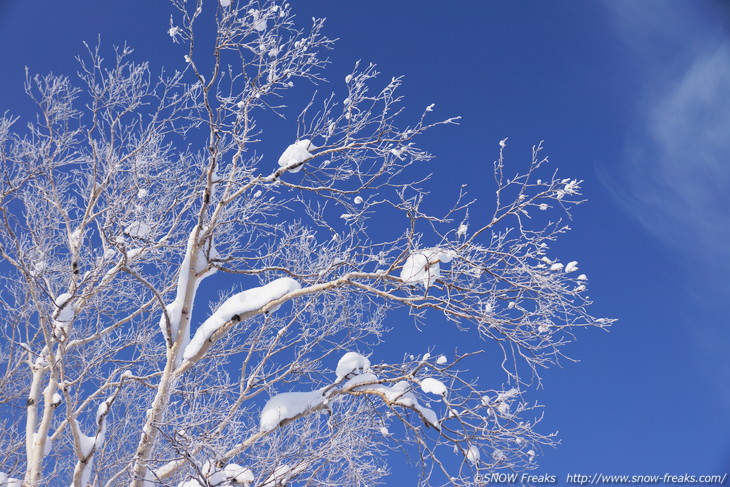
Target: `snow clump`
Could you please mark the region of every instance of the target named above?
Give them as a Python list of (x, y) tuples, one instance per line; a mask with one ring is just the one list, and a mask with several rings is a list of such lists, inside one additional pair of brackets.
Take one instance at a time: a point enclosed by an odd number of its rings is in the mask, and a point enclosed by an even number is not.
[(465, 453), (465, 455), (467, 459), (470, 463), (475, 464), (479, 462), (480, 458), (480, 452), (478, 448), (474, 445), (469, 445)]
[(56, 321), (65, 323), (73, 321), (75, 314), (73, 307), (70, 302), (72, 295), (68, 293), (63, 293), (55, 298), (55, 304), (58, 309)]
[(432, 248), (411, 253), (404, 264), (401, 270), (400, 277), (403, 282), (407, 284), (422, 284), (425, 288), (429, 288), (440, 276), (440, 263), (449, 263), (456, 256), (454, 251)]
[(136, 221), (125, 227), (124, 234), (134, 238), (145, 238), (149, 236), (151, 232), (151, 228), (149, 224), (142, 222)]
[[(262, 16), (260, 11), (255, 9), (251, 9), (248, 13), (252, 16), (253, 20), (253, 26), (256, 31), (261, 32), (265, 31), (267, 28), (267, 20), (265, 16)], [(230, 0), (221, 0), (221, 2), (226, 1), (230, 4)]]
[(365, 357), (355, 352), (348, 352), (342, 356), (338, 363), (336, 370), (336, 374), (338, 381), (353, 373), (356, 375), (370, 373), (370, 361)]
[(260, 431), (271, 431), (280, 425), (283, 421), (294, 418), (323, 404), (326, 400), (323, 389), (319, 389), (311, 392), (292, 392), (279, 394), (272, 397), (266, 404), (261, 412), (260, 423)]
[(0, 486), (5, 487), (22, 487), (22, 480), (16, 478), (10, 477), (6, 474), (0, 471)]
[(550, 271), (555, 272), (559, 272), (563, 270), (564, 266), (562, 263), (555, 263), (550, 266)]
[(296, 165), (288, 171), (295, 173), (300, 171), (303, 163), (307, 160), (312, 158), (313, 156), (310, 151), (316, 150), (318, 148), (313, 145), (309, 139), (302, 139), (287, 147), (278, 160), (278, 165), (283, 168), (287, 168)]
[(421, 389), (426, 393), (430, 393), (436, 395), (445, 396), (447, 392), (446, 386), (440, 381), (431, 377), (421, 380)]

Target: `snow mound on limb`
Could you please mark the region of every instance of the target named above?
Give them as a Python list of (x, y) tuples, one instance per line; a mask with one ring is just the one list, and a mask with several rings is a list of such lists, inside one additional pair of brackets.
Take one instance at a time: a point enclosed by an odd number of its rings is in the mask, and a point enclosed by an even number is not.
[(479, 449), (474, 445), (469, 444), (465, 452), (465, 455), (468, 461), (473, 464), (477, 464), (479, 462), (481, 455)]
[[(292, 278), (285, 277), (277, 279), (263, 286), (252, 288), (236, 294), (228, 299), (198, 328), (183, 354), (184, 359), (189, 360), (197, 355), (212, 335), (226, 323), (241, 315), (257, 310), (291, 292), (301, 289), (301, 285)], [(275, 307), (269, 311), (275, 311), (279, 307)]]
[(436, 248), (431, 248), (412, 252), (406, 260), (401, 270), (400, 277), (403, 282), (407, 284), (421, 284), (425, 288), (429, 288), (436, 280), (440, 278), (440, 263), (449, 263), (456, 255), (455, 251)]
[(370, 361), (365, 357), (355, 352), (348, 352), (342, 356), (337, 365), (336, 374), (338, 380), (339, 380), (351, 374), (362, 374), (370, 372)]
[(74, 320), (75, 314), (72, 304), (70, 303), (72, 296), (70, 293), (62, 293), (56, 297), (54, 303), (58, 309), (57, 315), (55, 319), (59, 322), (69, 322)]
[(325, 403), (326, 399), (323, 388), (318, 390), (307, 392), (291, 392), (278, 394), (270, 398), (263, 408), (260, 418), (260, 431), (270, 431), (279, 426), (282, 422), (319, 407)]
[(16, 478), (10, 477), (6, 474), (0, 471), (0, 486), (5, 487), (22, 487), (22, 480)]
[(286, 464), (283, 464), (276, 467), (273, 472), (259, 487), (275, 487), (286, 486), (292, 478), (304, 471), (305, 467), (304, 465), (299, 465), (292, 467)]
[(302, 139), (288, 146), (278, 160), (278, 165), (283, 168), (287, 168), (295, 165), (288, 172), (295, 173), (300, 171), (304, 162), (314, 156), (309, 152), (317, 149), (317, 147), (313, 145), (309, 139)]
[(144, 222), (138, 221), (134, 221), (125, 228), (123, 233), (133, 238), (139, 238), (143, 239), (149, 237), (152, 232), (152, 227), (148, 224)]
[(253, 483), (255, 479), (253, 473), (249, 468), (243, 467), (237, 464), (232, 463), (225, 466), (224, 470), (229, 480), (234, 483), (243, 485), (248, 486)]
[(424, 378), (421, 382), (421, 387), (422, 391), (426, 393), (430, 393), (436, 395), (445, 396), (447, 392), (447, 387), (440, 381), (436, 379), (428, 377), (429, 378)]

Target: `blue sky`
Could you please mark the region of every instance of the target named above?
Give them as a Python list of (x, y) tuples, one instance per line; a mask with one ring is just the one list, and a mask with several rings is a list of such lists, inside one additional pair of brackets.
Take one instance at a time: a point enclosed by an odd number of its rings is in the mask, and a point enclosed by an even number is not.
[[(595, 315), (619, 318), (611, 332), (582, 332), (567, 353), (581, 362), (548, 371), (537, 397), (546, 405), (543, 429), (560, 431), (561, 447), (545, 452), (539, 472), (564, 477), (564, 473), (701, 474), (730, 472), (730, 243), (730, 5), (726, 2), (703, 0), (522, 1), (439, 2), (426, 0), (348, 2), (301, 0), (292, 2), (302, 18), (328, 17), (327, 34), (340, 39), (331, 55), (330, 79), (341, 80), (357, 59), (376, 62), (386, 78), (404, 74), (406, 103), (417, 110), (433, 102), (442, 116), (462, 115), (461, 126), (436, 129), (422, 144), (438, 157), (429, 167), (441, 184), (434, 194), (436, 203), (467, 181), (476, 195), (489, 204), (491, 164), (501, 139), (509, 137), (508, 162), (524, 168), (532, 145), (544, 139), (545, 151), (561, 174), (585, 180), (584, 192), (590, 201), (575, 212), (574, 230), (555, 249), (568, 260), (576, 259), (590, 278)], [(28, 109), (22, 93), (24, 65), (36, 72), (73, 73), (83, 40), (94, 42), (99, 32), (107, 45), (129, 41), (140, 59), (149, 59), (155, 67), (181, 65), (182, 59), (167, 37), (169, 9), (162, 0), (39, 2), (0, 0), (0, 109), (22, 114)]]

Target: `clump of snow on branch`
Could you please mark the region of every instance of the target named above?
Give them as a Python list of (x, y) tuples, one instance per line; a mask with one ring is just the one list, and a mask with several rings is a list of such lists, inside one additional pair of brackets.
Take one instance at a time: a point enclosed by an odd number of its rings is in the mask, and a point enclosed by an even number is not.
[(370, 372), (370, 361), (365, 357), (355, 352), (347, 352), (339, 361), (336, 370), (336, 375), (338, 380), (346, 377), (351, 374), (362, 374)]
[(260, 487), (275, 487), (284, 486), (288, 483), (290, 479), (299, 474), (304, 470), (301, 466), (293, 468), (286, 464), (282, 464), (275, 468), (273, 472), (264, 482)]
[(70, 324), (75, 319), (75, 311), (72, 302), (72, 295), (68, 293), (62, 293), (55, 299), (54, 303), (56, 307), (55, 318), (53, 322), (54, 336), (58, 341), (65, 341), (68, 336)]
[(421, 388), (423, 392), (430, 393), (436, 395), (445, 396), (447, 392), (447, 387), (440, 381), (431, 377), (421, 380)]
[(494, 400), (490, 401), (485, 397), (486, 403), (496, 410), (499, 416), (510, 418), (512, 415), (511, 409), (512, 405), (512, 400), (518, 396), (519, 392), (518, 388), (513, 388), (506, 391), (500, 392)]
[(289, 168), (289, 172), (295, 173), (300, 171), (304, 162), (313, 157), (310, 151), (316, 150), (317, 147), (314, 146), (309, 139), (302, 139), (288, 146), (279, 158), (278, 165), (283, 168)]
[[(224, 324), (245, 314), (260, 309), (269, 303), (281, 298), (289, 293), (300, 289), (301, 285), (292, 278), (279, 278), (263, 286), (250, 289), (236, 294), (225, 301), (198, 329), (184, 351), (183, 358), (189, 360), (197, 355), (205, 344), (217, 330), (221, 328)], [(274, 312), (278, 307), (269, 310)]]
[(474, 464), (478, 463), (481, 457), (479, 449), (474, 445), (468, 445), (466, 450), (465, 455), (468, 461)]
[(96, 434), (93, 436), (88, 436), (81, 432), (80, 425), (76, 419), (73, 420), (73, 426), (78, 442), (80, 458), (75, 467), (75, 472), (79, 474), (80, 486), (84, 487), (88, 484), (92, 471), (95, 453), (101, 449), (105, 441), (107, 425), (106, 418), (108, 414), (110, 405), (114, 399), (110, 397), (100, 403), (97, 409), (96, 418)]
[(200, 472), (205, 479), (202, 483), (197, 479), (192, 479), (181, 482), (177, 487), (221, 487), (235, 485), (240, 485), (246, 487), (250, 486), (255, 480), (253, 473), (250, 469), (234, 463), (230, 463), (221, 469), (215, 467), (214, 463), (210, 461), (206, 461), (200, 469)]
[(440, 278), (440, 263), (449, 263), (456, 255), (454, 251), (433, 248), (419, 251), (415, 251), (408, 256), (401, 270), (400, 277), (403, 282), (407, 284), (421, 284), (425, 288), (429, 288), (436, 280)]
[[(278, 427), (284, 422), (323, 408), (342, 392), (352, 392), (373, 394), (382, 397), (388, 404), (412, 409), (418, 413), (426, 424), (440, 430), (441, 426), (435, 411), (421, 404), (413, 391), (415, 386), (406, 380), (400, 380), (391, 386), (383, 385), (377, 375), (371, 372), (370, 361), (365, 357), (355, 352), (348, 352), (339, 359), (336, 371), (337, 379), (336, 383), (313, 391), (281, 393), (271, 397), (262, 410), (260, 416), (260, 430), (266, 432), (270, 431)], [(426, 378), (420, 381), (421, 389), (425, 392), (445, 397), (448, 388), (440, 381), (433, 378)], [(343, 385), (339, 394), (334, 386), (345, 378), (350, 378)]]
[(263, 431), (269, 431), (279, 426), (283, 421), (291, 419), (306, 412), (314, 409), (322, 405), (326, 400), (322, 389), (309, 392), (291, 392), (279, 394), (272, 397), (266, 404), (261, 412), (260, 423), (260, 429)]
[(68, 293), (61, 293), (55, 300), (55, 304), (58, 309), (56, 317), (56, 321), (66, 323), (74, 320), (75, 314), (72, 304), (70, 303), (72, 295)]
[(124, 233), (129, 236), (135, 238), (145, 238), (149, 236), (152, 230), (149, 224), (142, 222), (137, 221), (133, 222), (125, 228)]
[(225, 466), (224, 471), (231, 482), (247, 486), (254, 482), (255, 478), (251, 470), (245, 467), (233, 463)]
[(16, 478), (10, 477), (6, 474), (0, 471), (0, 486), (5, 487), (22, 487), (22, 480)]
[[(259, 32), (262, 32), (266, 30), (268, 26), (267, 19), (259, 10), (255, 9), (251, 9), (248, 13), (252, 16), (254, 29)], [(221, 0), (223, 1), (227, 1), (230, 6), (230, 0)]]

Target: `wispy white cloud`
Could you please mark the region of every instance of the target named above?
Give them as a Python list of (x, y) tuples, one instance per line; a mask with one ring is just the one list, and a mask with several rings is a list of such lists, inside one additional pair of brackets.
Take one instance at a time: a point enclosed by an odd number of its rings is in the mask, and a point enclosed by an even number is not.
[(614, 193), (629, 212), (649, 231), (693, 261), (716, 262), (730, 270), (730, 41), (718, 35), (709, 12), (694, 8), (698, 3), (643, 1), (612, 1), (609, 8), (616, 21), (617, 32), (627, 47), (627, 56), (633, 56), (641, 89), (635, 100), (635, 118), (627, 122), (630, 132), (625, 142), (623, 167), (609, 176)]
[(698, 361), (704, 364), (706, 379), (713, 382), (726, 401), (730, 404), (730, 362), (726, 349), (730, 339), (730, 318), (724, 305), (730, 292), (730, 128), (730, 41), (722, 24), (728, 16), (719, 3), (705, 2), (611, 0), (607, 8), (615, 21), (616, 31), (623, 43), (633, 72), (623, 74), (636, 77), (639, 89), (632, 99), (634, 118), (626, 121), (627, 133), (621, 167), (603, 171), (604, 179), (624, 209), (661, 242), (676, 251), (679, 272), (685, 273), (691, 310), (683, 317), (686, 326), (693, 331)]
[(691, 259), (730, 260), (730, 135), (730, 46), (722, 44), (709, 51), (701, 53), (677, 80), (663, 87), (654, 85), (645, 95), (646, 99), (653, 99), (643, 114), (639, 115), (634, 130), (626, 145), (624, 175), (624, 202), (644, 226), (670, 246), (691, 254)]

